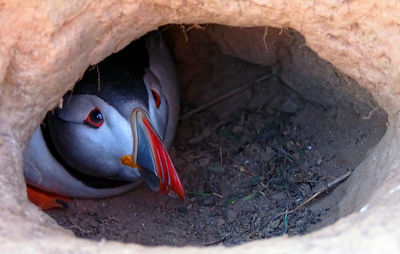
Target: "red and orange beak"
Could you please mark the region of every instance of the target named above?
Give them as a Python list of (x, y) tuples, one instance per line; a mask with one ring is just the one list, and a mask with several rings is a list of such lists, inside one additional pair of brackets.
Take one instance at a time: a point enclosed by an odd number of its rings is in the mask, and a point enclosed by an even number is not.
[(159, 137), (155, 131), (147, 114), (141, 109), (137, 108), (131, 112), (130, 119), (133, 136), (133, 149), (132, 158), (133, 164), (138, 166), (146, 184), (154, 191), (174, 197), (178, 197), (183, 201), (185, 196), (183, 187), (177, 173), (171, 160)]

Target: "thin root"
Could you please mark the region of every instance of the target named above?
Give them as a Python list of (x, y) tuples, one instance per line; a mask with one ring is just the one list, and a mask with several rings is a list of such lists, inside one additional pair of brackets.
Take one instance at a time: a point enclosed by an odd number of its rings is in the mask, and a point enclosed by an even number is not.
[(309, 198), (295, 208), (291, 210), (278, 214), (275, 218), (275, 219), (283, 215), (292, 213), (303, 207), (312, 201), (323, 193), (327, 191), (337, 184), (343, 181), (349, 177), (352, 173), (353, 172), (352, 170), (348, 168), (346, 173), (339, 177), (331, 181), (315, 193)]
[(368, 116), (365, 116), (361, 118), (364, 120), (370, 120), (371, 117), (373, 113), (379, 109), (380, 108), (376, 107), (375, 108), (371, 110), (368, 114)]
[(267, 74), (250, 83), (244, 85), (222, 95), (198, 107), (197, 108), (186, 113), (180, 117), (180, 121), (186, 119), (195, 114), (216, 104), (221, 102), (235, 95), (248, 89), (253, 86), (253, 85), (258, 84), (272, 76), (272, 74)]

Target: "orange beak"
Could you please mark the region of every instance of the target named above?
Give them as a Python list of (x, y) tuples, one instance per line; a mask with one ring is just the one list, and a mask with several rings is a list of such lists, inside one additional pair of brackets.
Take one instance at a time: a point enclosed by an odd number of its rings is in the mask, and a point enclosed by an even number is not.
[(138, 166), (143, 177), (148, 186), (154, 191), (174, 197), (178, 197), (183, 201), (185, 197), (184, 190), (174, 166), (170, 158), (159, 137), (155, 131), (147, 114), (141, 109), (138, 108), (132, 111), (130, 118), (133, 136), (134, 137), (133, 144), (132, 162), (130, 164)]

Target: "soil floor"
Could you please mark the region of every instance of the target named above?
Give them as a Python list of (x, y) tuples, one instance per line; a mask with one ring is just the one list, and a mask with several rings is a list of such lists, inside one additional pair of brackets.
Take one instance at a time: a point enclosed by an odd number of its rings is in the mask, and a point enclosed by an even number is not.
[[(291, 213), (285, 213), (297, 207), (328, 183), (346, 173), (347, 168), (354, 169), (362, 160), (370, 148), (378, 142), (386, 130), (386, 114), (381, 110), (358, 112), (350, 105), (338, 105), (327, 109), (304, 99), (276, 77), (272, 77), (235, 96), (180, 122), (175, 143), (170, 153), (186, 191), (187, 198), (184, 202), (151, 192), (145, 185), (127, 194), (103, 200), (71, 200), (69, 209), (46, 212), (62, 226), (73, 231), (77, 236), (97, 240), (103, 239), (137, 243), (145, 245), (172, 245), (177, 246), (190, 245), (205, 246), (222, 244), (228, 246), (235, 245), (257, 239), (279, 236), (303, 234), (320, 228), (336, 220), (337, 205), (344, 193), (346, 182), (339, 184), (333, 192), (326, 193), (309, 204)], [(268, 68), (252, 64), (221, 54), (214, 54), (207, 80), (203, 78), (193, 79), (188, 82), (191, 88), (183, 89), (182, 112), (184, 113), (225, 92), (249, 83), (270, 72)], [(196, 97), (195, 87), (200, 87), (203, 92)], [(184, 72), (184, 67), (177, 65), (178, 73)]]

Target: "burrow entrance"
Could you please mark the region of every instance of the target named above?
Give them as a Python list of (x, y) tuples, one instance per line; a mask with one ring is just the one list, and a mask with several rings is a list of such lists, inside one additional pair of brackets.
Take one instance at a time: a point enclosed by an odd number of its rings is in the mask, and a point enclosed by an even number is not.
[[(190, 26), (170, 25), (161, 29), (174, 57), (181, 87), (182, 105), (182, 115), (186, 115), (180, 122), (174, 145), (170, 152), (187, 193), (187, 199), (183, 202), (156, 194), (143, 187), (121, 196), (100, 200), (73, 200), (68, 210), (54, 210), (48, 212), (60, 225), (73, 231), (77, 236), (97, 240), (106, 239), (150, 245), (191, 245), (206, 246), (222, 244), (230, 246), (258, 239), (284, 235), (304, 234), (321, 228), (337, 220), (338, 203), (345, 194), (347, 183), (343, 182), (306, 205), (292, 212), (315, 193), (359, 164), (369, 151), (382, 137), (386, 129), (387, 118), (385, 113), (373, 100), (372, 96), (351, 79), (320, 58), (307, 47), (303, 37), (295, 31), (270, 28), (232, 28), (214, 25)], [(188, 117), (187, 113), (236, 89), (243, 91)]]

